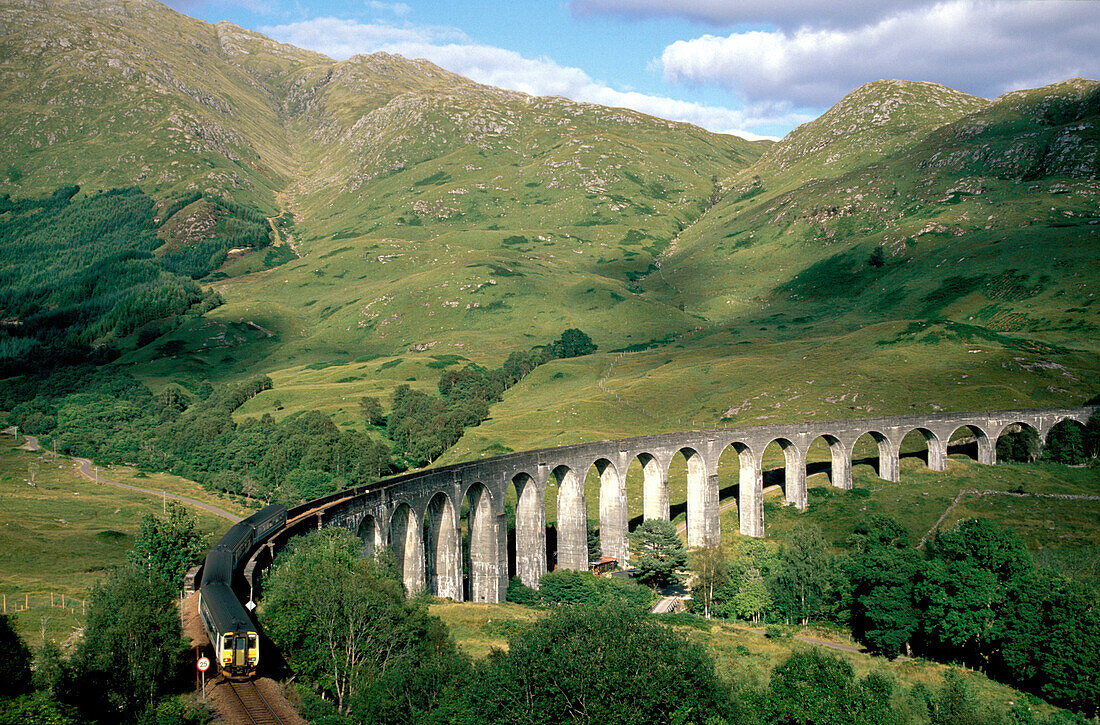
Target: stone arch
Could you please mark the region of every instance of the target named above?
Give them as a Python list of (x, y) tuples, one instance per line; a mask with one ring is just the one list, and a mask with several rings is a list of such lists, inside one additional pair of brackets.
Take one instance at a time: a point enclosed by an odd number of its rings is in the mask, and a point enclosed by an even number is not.
[[(1000, 427), (995, 436), (990, 436), (996, 460), (1017, 461), (1022, 458), (1029, 462), (1037, 459), (1045, 443), (1042, 433), (1033, 423), (1021, 420), (1017, 420), (1006, 424)], [(1019, 450), (1019, 446), (1012, 439), (1015, 435), (1029, 430), (1034, 437), (1031, 447), (1023, 441), (1018, 441), (1031, 450)]]
[(537, 485), (533, 477), (522, 471), (514, 476), (511, 483), (515, 490), (516, 500), (515, 528), (516, 574), (526, 586), (537, 588), (542, 575), (547, 569), (546, 517), (544, 496), (545, 490)]
[(431, 499), (426, 508), (424, 516), (423, 539), (427, 590), (429, 594), (462, 602), (461, 551), (461, 544), (454, 507), (449, 496), (442, 492), (437, 492)]
[(951, 447), (950, 442), (957, 432), (963, 429), (967, 429), (976, 439), (977, 454), (976, 459), (978, 463), (992, 465), (996, 463), (996, 458), (994, 444), (993, 440), (982, 427), (974, 424), (963, 424), (955, 427), (947, 437), (945, 444), (950, 454)]
[[(852, 459), (849, 451), (842, 441), (835, 436), (828, 433), (822, 433), (812, 439), (806, 449), (807, 454), (820, 437), (829, 448), (829, 462), (826, 469), (829, 475), (829, 483), (835, 487), (847, 490), (852, 487)], [(818, 473), (820, 466), (816, 464), (807, 464), (814, 473)]]
[(876, 430), (872, 429), (862, 432), (853, 442), (849, 454), (849, 458), (854, 463), (854, 459), (856, 448), (864, 437), (869, 435), (876, 445), (877, 451), (876, 472), (881, 479), (896, 482), (900, 479), (899, 470), (898, 453), (893, 444), (886, 435)]
[[(998, 427), (995, 435), (989, 437), (995, 441), (1006, 433), (1011, 432), (1011, 429), (1018, 430), (1026, 428), (1031, 430), (1042, 439), (1044, 431), (1037, 427), (1033, 421), (1026, 421), (1019, 418)], [(1072, 420), (1072, 418), (1060, 418), (1047, 428), (1047, 432), (1055, 425), (1068, 419)]]
[(382, 545), (382, 532), (377, 520), (372, 514), (366, 514), (360, 522), (357, 530), (357, 534), (362, 543), (361, 552), (364, 558), (370, 558)]
[(402, 503), (396, 508), (391, 516), (389, 529), (390, 533), (390, 545), (402, 574), (402, 578), (406, 591), (411, 595), (422, 591), (425, 585), (424, 576), (425, 569), (420, 521), (408, 504)]
[(687, 471), (686, 500), (687, 546), (692, 547), (715, 545), (719, 543), (718, 495), (717, 476), (709, 477), (703, 454), (688, 445), (676, 451), (686, 459)]
[(738, 507), (739, 529), (742, 535), (757, 537), (764, 537), (763, 506), (763, 480), (761, 460), (763, 449), (759, 453), (753, 450), (750, 445), (742, 441), (734, 441), (722, 451), (723, 456), (730, 450), (734, 451), (738, 458)]
[(654, 455), (643, 451), (635, 457), (642, 467), (643, 475), (643, 518), (669, 520), (670, 516), (669, 505), (669, 491), (667, 470)]
[(599, 458), (593, 464), (600, 478), (599, 499), (601, 555), (613, 558), (621, 564), (628, 562), (629, 556), (627, 541), (628, 515), (625, 480), (625, 471), (620, 473), (612, 461), (606, 458)]
[(1088, 457), (1087, 447), (1085, 435), (1086, 426), (1073, 416), (1061, 416), (1053, 420), (1042, 442), (1045, 457), (1057, 462), (1073, 465), (1084, 463)]
[(899, 442), (899, 455), (900, 457), (905, 446), (905, 440), (914, 433), (919, 434), (924, 442), (925, 446), (924, 459), (926, 466), (932, 471), (945, 471), (947, 466), (947, 442), (940, 439), (932, 429), (921, 426), (917, 426), (906, 431)]
[(774, 443), (780, 447), (784, 457), (783, 477), (784, 503), (804, 510), (807, 506), (806, 475), (806, 452), (788, 439), (783, 437), (777, 437), (767, 443), (762, 450), (761, 455), (762, 459), (766, 455), (768, 447)]
[(468, 516), (467, 525), (468, 547), (465, 553), (464, 563), (469, 573), (468, 582), (464, 582), (464, 593), (469, 601), (480, 602), (495, 602), (497, 598), (499, 556), (498, 555), (498, 541), (492, 494), (484, 484), (476, 482), (467, 489), (464, 496)]
[(569, 466), (561, 465), (553, 469), (551, 474), (557, 484), (557, 519), (556, 523), (557, 543), (557, 567), (585, 571), (589, 564), (587, 545), (587, 515), (584, 492), (584, 480)]

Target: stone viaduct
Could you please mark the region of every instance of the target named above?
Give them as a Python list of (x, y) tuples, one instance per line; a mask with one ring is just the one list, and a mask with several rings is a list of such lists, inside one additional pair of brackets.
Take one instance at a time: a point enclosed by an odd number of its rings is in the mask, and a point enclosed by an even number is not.
[[(689, 431), (571, 445), (509, 454), (407, 474), (310, 502), (309, 526), (342, 526), (363, 538), (365, 554), (377, 547), (390, 546), (402, 570), (406, 588), (460, 601), (495, 602), (504, 600), (509, 576), (508, 523), (505, 499), (510, 487), (515, 491), (515, 572), (525, 584), (536, 588), (551, 559), (547, 544), (546, 499), (548, 487), (556, 486), (556, 567), (583, 570), (588, 568), (585, 477), (593, 466), (599, 474), (599, 526), (602, 553), (623, 562), (628, 559), (626, 471), (636, 459), (643, 470), (643, 518), (669, 519), (668, 470), (673, 457), (682, 453), (687, 462), (687, 545), (695, 547), (720, 541), (718, 464), (723, 454), (736, 456), (739, 472), (737, 501), (741, 534), (756, 537), (764, 536), (762, 457), (769, 444), (777, 442), (785, 458), (785, 503), (803, 510), (807, 506), (806, 455), (814, 440), (823, 438), (831, 453), (831, 485), (844, 489), (852, 488), (852, 453), (857, 440), (868, 433), (877, 444), (879, 477), (893, 482), (900, 479), (899, 451), (903, 438), (916, 430), (927, 444), (927, 466), (933, 471), (947, 468), (947, 444), (961, 428), (976, 445), (979, 464), (996, 464), (996, 440), (1012, 426), (1031, 426), (1044, 442), (1053, 426), (1066, 419), (1084, 423), (1100, 406), (915, 415)], [(467, 546), (463, 546), (463, 503), (465, 507)]]

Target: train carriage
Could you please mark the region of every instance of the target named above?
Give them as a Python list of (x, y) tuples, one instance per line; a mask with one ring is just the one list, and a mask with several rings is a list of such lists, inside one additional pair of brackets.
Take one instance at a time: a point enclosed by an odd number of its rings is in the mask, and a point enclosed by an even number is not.
[(258, 629), (232, 589), (234, 573), (255, 543), (286, 524), (287, 509), (280, 505), (271, 505), (234, 525), (208, 553), (204, 564), (198, 602), (199, 614), (214, 651), (214, 660), (221, 671), (231, 678), (246, 678), (254, 675), (260, 660)]
[(254, 675), (259, 661), (259, 640), (256, 628), (230, 588), (223, 584), (211, 584), (202, 588), (199, 595), (199, 614), (214, 649), (214, 659), (220, 670), (232, 677), (249, 677)]

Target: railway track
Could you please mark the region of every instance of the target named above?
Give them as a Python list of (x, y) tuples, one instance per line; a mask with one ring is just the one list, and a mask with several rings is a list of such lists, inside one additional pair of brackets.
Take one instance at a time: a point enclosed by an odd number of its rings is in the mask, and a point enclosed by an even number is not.
[(236, 682), (227, 680), (226, 682), (248, 719), (241, 722), (250, 723), (254, 725), (285, 725), (283, 720), (277, 715), (252, 681)]

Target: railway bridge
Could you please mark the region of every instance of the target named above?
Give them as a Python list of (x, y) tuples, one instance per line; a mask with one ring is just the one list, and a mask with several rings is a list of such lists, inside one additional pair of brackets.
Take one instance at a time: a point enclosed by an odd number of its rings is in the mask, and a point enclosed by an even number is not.
[[(769, 444), (777, 443), (784, 456), (784, 503), (803, 510), (807, 505), (807, 454), (813, 442), (822, 438), (831, 453), (830, 482), (840, 489), (852, 488), (852, 456), (856, 441), (868, 434), (877, 445), (877, 471), (882, 480), (899, 481), (901, 440), (916, 430), (927, 444), (926, 462), (931, 471), (947, 468), (947, 444), (961, 428), (976, 445), (979, 464), (996, 464), (996, 442), (1004, 432), (1030, 426), (1044, 442), (1050, 430), (1065, 419), (1084, 423), (1100, 406), (911, 415), (687, 431), (587, 443), (514, 453), (405, 474), (310, 502), (291, 511), (298, 524), (286, 534), (312, 527), (341, 526), (359, 534), (367, 554), (376, 547), (390, 547), (402, 571), (406, 588), (460, 601), (503, 602), (511, 570), (533, 588), (551, 566), (582, 570), (588, 569), (585, 478), (592, 467), (599, 475), (599, 528), (602, 554), (623, 562), (628, 559), (627, 469), (637, 460), (643, 472), (643, 518), (670, 518), (668, 474), (673, 457), (681, 453), (687, 463), (687, 544), (692, 547), (715, 544), (720, 540), (718, 462), (737, 460), (739, 529), (744, 536), (762, 537), (765, 531), (763, 503), (763, 455)], [(549, 548), (545, 498), (550, 488), (556, 489), (556, 539)], [(506, 499), (512, 488), (515, 502), (514, 560), (510, 561)], [(270, 561), (275, 542), (256, 553), (245, 576)]]

